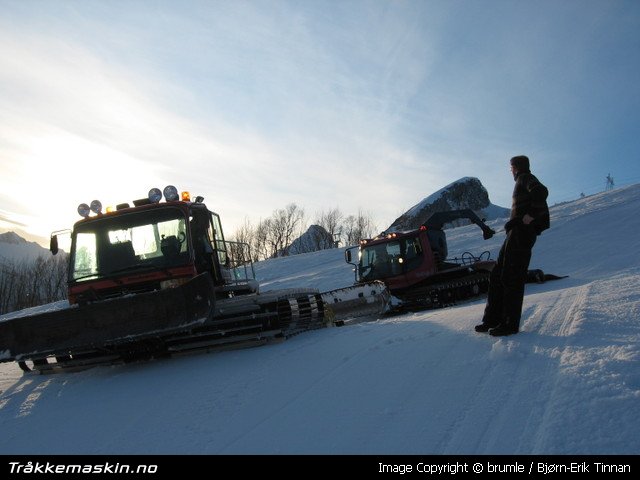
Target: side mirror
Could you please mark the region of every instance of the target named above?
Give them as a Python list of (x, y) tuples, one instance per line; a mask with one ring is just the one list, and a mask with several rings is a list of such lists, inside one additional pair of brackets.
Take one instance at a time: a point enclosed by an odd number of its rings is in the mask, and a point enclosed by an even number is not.
[(58, 244), (58, 240), (57, 235), (52, 235), (50, 241), (50, 250), (53, 255), (57, 254), (59, 250)]
[(352, 246), (345, 250), (345, 262), (350, 264), (353, 265), (357, 265), (358, 260), (359, 262), (359, 257), (354, 256), (353, 251), (359, 251), (359, 247), (357, 246)]

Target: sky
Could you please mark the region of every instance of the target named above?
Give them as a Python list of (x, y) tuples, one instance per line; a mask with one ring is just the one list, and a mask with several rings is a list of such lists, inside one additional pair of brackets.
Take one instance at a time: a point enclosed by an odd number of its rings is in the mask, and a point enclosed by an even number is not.
[(423, 198), (464, 175), (480, 178), (494, 204), (510, 206), (513, 183), (507, 162), (512, 155), (527, 154), (533, 171), (550, 189), (550, 204), (603, 190), (609, 173), (617, 186), (640, 182), (640, 3), (636, 1), (404, 0), (338, 1), (298, 0), (227, 1), (67, 0), (0, 0), (0, 230), (18, 230), (47, 237), (51, 231), (70, 227), (77, 220), (76, 205), (99, 198), (105, 206), (147, 196), (148, 189), (170, 184), (204, 197), (208, 207), (221, 215), (227, 238), (247, 220), (254, 223), (292, 202), (305, 209), (309, 224), (322, 211), (337, 207), (346, 215), (364, 211), (382, 229)]

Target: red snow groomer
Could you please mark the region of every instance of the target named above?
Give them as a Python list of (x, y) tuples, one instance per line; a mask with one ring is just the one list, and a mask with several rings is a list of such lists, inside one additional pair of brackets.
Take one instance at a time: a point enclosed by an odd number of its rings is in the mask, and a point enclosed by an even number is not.
[[(304, 330), (325, 326), (323, 302), (317, 291), (298, 289), (259, 293), (247, 245), (225, 241), (219, 216), (207, 208), (202, 197), (191, 198), (188, 192), (179, 193), (175, 187), (169, 185), (163, 192), (155, 188), (150, 190), (147, 198), (121, 204), (104, 212), (99, 201), (80, 205), (78, 211), (83, 218), (73, 226), (68, 271), (69, 308), (41, 313), (19, 312), (0, 322), (0, 362), (17, 361), (23, 370), (54, 371), (158, 357), (204, 349), (260, 343), (274, 337), (285, 337)], [(58, 235), (51, 235), (51, 252), (58, 253)]]
[[(374, 281), (384, 282), (391, 295), (402, 301), (399, 307), (407, 310), (450, 305), (457, 301), (475, 296), (487, 291), (490, 272), (495, 264), (488, 251), (477, 256), (466, 252), (459, 258), (448, 258), (446, 235), (443, 229), (444, 224), (461, 219), (468, 219), (482, 229), (484, 239), (490, 239), (495, 232), (490, 228), (470, 209), (436, 212), (422, 225), (416, 231), (384, 233), (375, 238), (361, 241), (359, 246), (345, 250), (345, 261), (355, 266), (356, 285)], [(353, 252), (356, 248), (358, 252), (355, 260)]]

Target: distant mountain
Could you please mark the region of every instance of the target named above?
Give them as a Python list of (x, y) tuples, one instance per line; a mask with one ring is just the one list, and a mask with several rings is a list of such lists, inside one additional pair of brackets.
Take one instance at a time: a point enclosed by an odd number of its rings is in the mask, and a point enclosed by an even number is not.
[(400, 231), (416, 229), (428, 219), (430, 215), (436, 212), (470, 208), (480, 217), (489, 220), (510, 216), (510, 209), (495, 205), (490, 202), (487, 190), (476, 177), (463, 177), (430, 195), (395, 220), (387, 230), (392, 231)]
[(312, 252), (336, 247), (335, 242), (331, 234), (324, 228), (318, 225), (311, 225), (303, 235), (293, 241), (287, 252), (289, 255), (293, 255)]
[(29, 242), (15, 232), (10, 231), (0, 234), (0, 264), (7, 263), (20, 263), (24, 261), (33, 261), (39, 256), (50, 256), (51, 253), (36, 242)]
[(18, 245), (27, 243), (27, 241), (14, 232), (11, 231), (0, 234), (0, 243), (4, 243)]
[(20, 237), (28, 242), (35, 242), (42, 246), (46, 248), (49, 242), (49, 236), (45, 237), (27, 232), (19, 228), (15, 228), (9, 229), (3, 226), (1, 221), (0, 223), (0, 235), (4, 233), (13, 233)]

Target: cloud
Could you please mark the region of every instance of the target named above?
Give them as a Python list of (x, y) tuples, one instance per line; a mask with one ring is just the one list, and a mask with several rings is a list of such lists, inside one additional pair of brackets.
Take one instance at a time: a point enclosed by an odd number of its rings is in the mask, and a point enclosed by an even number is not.
[(173, 88), (148, 79), (142, 80), (116, 66), (107, 64), (83, 48), (59, 39), (4, 30), (0, 35), (0, 58), (7, 68), (0, 72), (0, 78), (11, 92), (0, 100), (0, 130), (4, 132), (0, 138), (1, 169), (9, 195), (16, 198), (27, 188), (55, 198), (65, 208), (87, 200), (88, 195), (105, 195), (117, 201), (142, 189), (141, 195), (151, 186), (180, 181), (185, 185), (202, 183), (206, 178), (211, 182), (207, 187), (214, 190), (236, 189), (254, 183), (249, 177), (239, 178), (233, 173), (248, 172), (257, 165), (267, 169), (276, 161), (269, 153), (270, 148), (257, 136), (235, 130), (213, 120), (197, 123), (169, 110), (146, 92), (162, 90), (167, 95)]
[(11, 213), (6, 211), (0, 210), (0, 222), (3, 222), (12, 226), (25, 227), (27, 227), (27, 223), (24, 223), (15, 219)]
[[(0, 150), (20, 166), (11, 173), (15, 193), (28, 178), (31, 188), (65, 195), (60, 201), (66, 210), (93, 195), (106, 195), (119, 201), (119, 196), (163, 182), (179, 183), (202, 191), (216, 206), (244, 216), (264, 216), (292, 200), (316, 210), (328, 201), (343, 200), (347, 209), (355, 209), (354, 195), (369, 206), (369, 190), (381, 193), (395, 190), (397, 171), (388, 167), (389, 159), (407, 158), (408, 150), (394, 146), (388, 121), (395, 121), (396, 104), (403, 104), (416, 86), (415, 78), (399, 76), (405, 57), (392, 53), (410, 40), (397, 21), (380, 36), (391, 38), (401, 34), (390, 50), (381, 39), (379, 45), (391, 58), (382, 62), (361, 44), (356, 46), (359, 67), (384, 77), (382, 82), (370, 75), (353, 76), (353, 65), (345, 64), (328, 43), (318, 41), (318, 33), (330, 38), (336, 32), (328, 23), (317, 33), (309, 18), (299, 15), (289, 29), (278, 28), (290, 13), (261, 11), (242, 3), (234, 13), (236, 22), (251, 22), (251, 28), (243, 28), (221, 15), (207, 14), (214, 24), (193, 22), (188, 36), (198, 48), (162, 41), (155, 51), (149, 45), (164, 33), (144, 34), (139, 39), (127, 28), (124, 34), (128, 48), (147, 60), (139, 69), (125, 69), (123, 64), (107, 61), (114, 53), (98, 55), (95, 47), (81, 45), (70, 35), (41, 34), (5, 29), (0, 36), (0, 57), (7, 68), (0, 75), (12, 91), (2, 101), (1, 124), (12, 132), (0, 146)], [(164, 72), (157, 53), (161, 52), (174, 69), (181, 54), (197, 75)], [(89, 23), (98, 36), (113, 39), (94, 18)], [(186, 19), (178, 14), (165, 22), (165, 27), (179, 26)], [(10, 164), (1, 165), (7, 176)], [(393, 67), (399, 68), (394, 81)], [(176, 83), (168, 79), (177, 74)]]
[[(597, 76), (604, 55), (619, 60), (624, 55), (597, 49), (617, 17), (608, 6), (589, 3), (577, 13), (575, 3), (532, 5), (520, 2), (494, 2), (489, 9), (484, 4), (447, 2), (190, 2), (188, 9), (168, 1), (151, 9), (146, 2), (130, 2), (122, 9), (102, 2), (52, 6), (12, 4), (0, 21), (0, 84), (0, 173), (13, 198), (25, 189), (46, 191), (50, 203), (73, 216), (76, 204), (99, 196), (106, 204), (144, 195), (149, 187), (171, 183), (203, 195), (228, 225), (267, 216), (275, 209), (294, 201), (311, 213), (337, 204), (348, 214), (360, 207), (374, 211), (382, 228), (405, 208), (461, 176), (478, 176), (486, 184), (495, 203), (509, 204), (511, 183), (505, 161), (514, 154), (527, 153), (543, 172), (552, 173), (559, 161), (579, 171), (583, 160), (594, 153), (589, 135), (611, 138), (589, 112), (596, 97), (614, 119), (622, 97)], [(50, 222), (51, 212), (29, 211), (43, 223)], [(605, 38), (614, 46), (633, 37), (627, 25), (625, 40)], [(635, 67), (618, 67), (607, 75), (622, 71), (637, 75)], [(627, 123), (637, 117), (630, 105), (626, 110)]]

